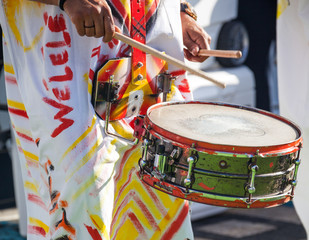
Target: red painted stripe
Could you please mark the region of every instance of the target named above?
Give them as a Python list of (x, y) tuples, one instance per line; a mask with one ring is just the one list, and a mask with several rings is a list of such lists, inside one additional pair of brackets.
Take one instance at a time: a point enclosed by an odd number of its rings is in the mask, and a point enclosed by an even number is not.
[(209, 187), (205, 184), (201, 182), (202, 183), (197, 184), (200, 186), (204, 189), (210, 191), (210, 190), (214, 190), (216, 188), (214, 187), (211, 188)]
[[(125, 164), (126, 163), (128, 158), (132, 151), (133, 151), (139, 146), (137, 145), (134, 146), (126, 151), (123, 156), (121, 161), (119, 169), (123, 169)], [(122, 175), (123, 171), (118, 171), (118, 174), (114, 177), (116, 178), (114, 178), (117, 183)]]
[(184, 79), (180, 82), (182, 83), (178, 85), (178, 90), (179, 88), (180, 92), (185, 93), (189, 93), (190, 91), (190, 87), (187, 79)]
[(115, 223), (118, 218), (119, 214), (119, 213), (125, 206), (132, 198), (135, 194), (135, 192), (133, 191), (129, 191), (129, 192), (123, 200), (119, 206), (116, 211), (113, 215), (113, 220), (111, 226), (111, 227), (116, 225), (115, 224)]
[(44, 229), (42, 227), (36, 226), (28, 225), (28, 229), (27, 234), (40, 235), (46, 237), (46, 233)]
[(5, 79), (5, 81), (8, 83), (13, 84), (17, 84), (17, 82), (16, 78), (12, 76), (7, 76), (6, 74)]
[(172, 77), (173, 76), (178, 76), (183, 75), (187, 72), (184, 70), (177, 70), (179, 71), (175, 71), (171, 72)]
[(94, 78), (94, 71), (91, 69), (89, 69), (89, 78), (92, 82)]
[(29, 136), (20, 132), (16, 131), (16, 134), (20, 137), (24, 139), (29, 141), (34, 142), (32, 138), (32, 137)]
[[(152, 188), (148, 185), (142, 181), (143, 185), (149, 194), (153, 201), (153, 203), (161, 213), (164, 217), (167, 213), (166, 208), (164, 206), (161, 201), (158, 197), (154, 192), (154, 191), (158, 191), (153, 188)], [(162, 192), (161, 194), (163, 194)]]
[(172, 222), (172, 223), (165, 233), (161, 239), (162, 240), (170, 240), (180, 228), (186, 217), (189, 211), (189, 207), (188, 202), (186, 202), (184, 207), (183, 207), (176, 220)]
[(16, 109), (9, 107), (8, 109), (9, 113), (23, 117), (28, 119), (28, 116), (26, 111), (22, 110)]
[(98, 230), (84, 224), (84, 225), (86, 228), (88, 232), (91, 236), (93, 240), (102, 240), (102, 238), (99, 233)]
[(136, 228), (139, 233), (139, 235), (143, 235), (139, 237), (146, 236), (146, 234), (145, 230), (143, 226), (140, 222), (136, 216), (133, 212), (130, 212), (129, 211), (128, 216)]
[(134, 195), (133, 198), (134, 200), (138, 205), (147, 219), (154, 230), (157, 231), (159, 230), (159, 226), (157, 225), (156, 221), (146, 205), (144, 203), (137, 195)]
[(43, 208), (44, 210), (48, 211), (48, 209), (45, 204), (39, 196), (32, 194), (28, 194), (27, 196), (28, 200)]
[(118, 195), (115, 201), (116, 202), (118, 202), (119, 198), (121, 195), (121, 194), (131, 181), (132, 177), (133, 168), (129, 173), (129, 175), (126, 182), (122, 185), (118, 192)]

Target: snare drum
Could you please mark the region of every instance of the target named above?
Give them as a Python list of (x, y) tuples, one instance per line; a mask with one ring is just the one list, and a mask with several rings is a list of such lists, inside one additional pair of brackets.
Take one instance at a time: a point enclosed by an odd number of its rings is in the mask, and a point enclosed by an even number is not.
[(143, 122), (145, 130), (143, 137), (143, 155), (139, 162), (140, 166), (140, 176), (142, 180), (154, 188), (179, 198), (206, 204), (226, 207), (247, 208), (263, 208), (277, 206), (287, 202), (293, 198), (296, 181), (297, 171), (300, 163), (299, 156), (302, 143), (301, 132), (299, 128), (289, 120), (268, 112), (252, 108), (227, 104), (191, 101), (185, 102), (159, 103), (149, 108)]

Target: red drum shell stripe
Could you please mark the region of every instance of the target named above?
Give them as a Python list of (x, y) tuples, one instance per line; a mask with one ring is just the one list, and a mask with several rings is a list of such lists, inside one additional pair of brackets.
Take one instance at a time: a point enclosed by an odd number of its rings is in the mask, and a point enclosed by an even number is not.
[[(148, 174), (143, 174), (142, 179), (146, 184), (170, 195), (187, 200), (210, 205), (223, 207), (238, 208), (267, 208), (279, 206), (288, 202), (292, 200), (292, 196), (288, 194), (284, 194), (279, 197), (268, 200), (262, 199), (258, 199), (249, 204), (239, 198), (231, 201), (202, 197), (203, 193), (193, 192), (189, 193), (185, 193), (182, 189), (176, 186), (160, 180)], [(170, 189), (168, 190), (165, 189)]]
[[(146, 125), (146, 129), (149, 129), (150, 133), (157, 137), (161, 138), (163, 137), (175, 143), (180, 146), (186, 146), (187, 148), (191, 148), (193, 143), (195, 149), (199, 151), (212, 153), (221, 152), (227, 152), (239, 154), (256, 155), (258, 149), (260, 156), (276, 156), (284, 154), (296, 152), (300, 150), (302, 141), (301, 132), (300, 128), (295, 124), (287, 119), (269, 112), (258, 109), (236, 105), (232, 105), (228, 104), (220, 103), (197, 101), (190, 101), (186, 102), (168, 102), (156, 104), (150, 107), (147, 112), (144, 123)], [(181, 136), (163, 129), (159, 126), (152, 122), (148, 117), (153, 110), (159, 108), (163, 106), (171, 105), (175, 105), (177, 104), (203, 104), (223, 106), (247, 110), (259, 113), (271, 117), (287, 124), (293, 127), (298, 133), (298, 138), (291, 142), (279, 145), (265, 146), (254, 147), (248, 146), (224, 145), (205, 142), (199, 141)]]

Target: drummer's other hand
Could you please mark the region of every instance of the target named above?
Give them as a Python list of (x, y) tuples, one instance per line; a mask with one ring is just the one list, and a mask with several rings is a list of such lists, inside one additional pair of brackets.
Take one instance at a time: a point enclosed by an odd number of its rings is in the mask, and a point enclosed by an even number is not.
[(201, 62), (205, 61), (208, 57), (202, 57), (198, 56), (198, 53), (200, 49), (210, 49), (211, 37), (205, 32), (203, 28), (199, 26), (195, 20), (184, 12), (181, 12), (182, 29), (183, 33), (183, 39), (184, 45), (186, 48), (185, 47), (184, 52), (186, 59), (187, 59), (194, 62)]
[(113, 37), (115, 29), (113, 18), (111, 10), (108, 4), (105, 0), (66, 0), (63, 7), (65, 11), (68, 15), (75, 26), (79, 35), (84, 36), (85, 35), (89, 37), (103, 37), (103, 42), (109, 42)]

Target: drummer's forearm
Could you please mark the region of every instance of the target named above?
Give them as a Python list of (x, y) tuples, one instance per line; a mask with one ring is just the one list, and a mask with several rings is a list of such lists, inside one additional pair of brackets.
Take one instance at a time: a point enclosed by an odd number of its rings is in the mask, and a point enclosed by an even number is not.
[(59, 4), (59, 0), (27, 0), (29, 1), (33, 1), (42, 3), (52, 5), (58, 6)]

